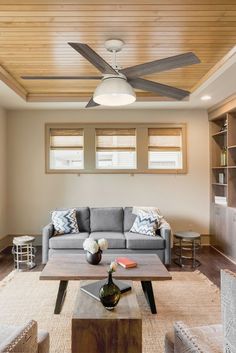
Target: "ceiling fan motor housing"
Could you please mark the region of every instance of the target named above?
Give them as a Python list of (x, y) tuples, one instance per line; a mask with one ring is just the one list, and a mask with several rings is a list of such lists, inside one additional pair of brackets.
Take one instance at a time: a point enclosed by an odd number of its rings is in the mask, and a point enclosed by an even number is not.
[(136, 96), (134, 91), (131, 85), (127, 81), (126, 77), (120, 74), (118, 75), (105, 75), (101, 82), (97, 87), (94, 92), (93, 97), (94, 102), (101, 105), (110, 106), (117, 106), (131, 104), (136, 100)]

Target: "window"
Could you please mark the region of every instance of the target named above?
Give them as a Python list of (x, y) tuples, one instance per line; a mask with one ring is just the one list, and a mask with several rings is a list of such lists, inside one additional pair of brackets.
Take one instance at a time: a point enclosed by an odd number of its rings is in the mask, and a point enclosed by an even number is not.
[(60, 129), (56, 128), (54, 129), (50, 129), (50, 169), (61, 170), (65, 170), (82, 169), (84, 164), (83, 157), (83, 129), (70, 129), (64, 128)]
[(99, 169), (136, 169), (136, 131), (133, 127), (132, 129), (96, 129), (96, 167)]
[(148, 128), (148, 169), (182, 169), (183, 167), (182, 144), (183, 146), (182, 137), (182, 128)]
[(84, 123), (51, 123), (45, 125), (46, 173), (89, 174), (159, 174), (183, 174), (187, 172), (187, 167), (186, 124), (182, 123), (177, 124), (172, 123)]

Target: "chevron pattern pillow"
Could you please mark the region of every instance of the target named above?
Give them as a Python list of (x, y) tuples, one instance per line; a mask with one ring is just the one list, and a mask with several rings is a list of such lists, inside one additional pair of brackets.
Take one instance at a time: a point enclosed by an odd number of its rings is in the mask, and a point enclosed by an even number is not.
[(55, 235), (62, 234), (75, 233), (79, 233), (79, 230), (76, 215), (76, 210), (74, 209), (69, 209), (67, 210), (56, 210), (52, 212), (52, 221), (55, 231)]
[(144, 234), (144, 235), (155, 236), (156, 234), (156, 230), (158, 226), (158, 222), (157, 213), (155, 212), (149, 212), (139, 211), (139, 212), (135, 220), (133, 225), (130, 230), (130, 232)]

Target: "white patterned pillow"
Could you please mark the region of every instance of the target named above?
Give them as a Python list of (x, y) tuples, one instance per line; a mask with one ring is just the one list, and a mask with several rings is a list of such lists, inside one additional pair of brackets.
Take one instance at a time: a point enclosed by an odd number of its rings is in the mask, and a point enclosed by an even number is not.
[(52, 221), (55, 231), (55, 235), (58, 234), (78, 233), (79, 233), (79, 230), (76, 215), (76, 210), (74, 209), (69, 209), (67, 210), (56, 210), (52, 212)]
[(156, 234), (156, 230), (158, 226), (158, 220), (157, 213), (155, 212), (151, 212), (139, 211), (139, 212), (136, 218), (132, 227), (131, 226), (130, 232), (144, 234), (144, 235), (155, 236)]

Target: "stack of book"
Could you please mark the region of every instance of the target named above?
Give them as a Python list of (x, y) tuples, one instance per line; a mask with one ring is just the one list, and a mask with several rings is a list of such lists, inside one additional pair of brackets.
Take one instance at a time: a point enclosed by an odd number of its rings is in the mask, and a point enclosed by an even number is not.
[(224, 205), (227, 206), (227, 198), (222, 196), (215, 196), (215, 203), (218, 204)]
[(126, 257), (118, 257), (117, 259), (116, 257), (116, 262), (121, 266), (125, 268), (132, 268), (137, 266), (137, 263), (131, 259)]

